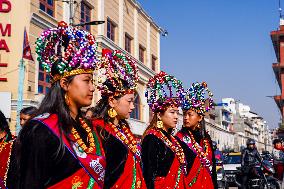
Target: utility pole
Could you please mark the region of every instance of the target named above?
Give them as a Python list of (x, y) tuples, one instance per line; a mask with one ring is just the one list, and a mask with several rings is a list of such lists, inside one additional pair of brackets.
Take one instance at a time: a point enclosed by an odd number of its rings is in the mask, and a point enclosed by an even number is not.
[(74, 2), (75, 4), (74, 0), (69, 0), (69, 8), (70, 14), (69, 19), (70, 25), (73, 25), (74, 23)]

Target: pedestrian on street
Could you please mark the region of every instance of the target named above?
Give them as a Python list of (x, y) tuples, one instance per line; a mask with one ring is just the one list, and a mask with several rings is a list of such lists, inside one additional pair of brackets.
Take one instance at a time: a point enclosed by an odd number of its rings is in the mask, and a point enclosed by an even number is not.
[(273, 143), (274, 147), (272, 151), (273, 161), (273, 163), (275, 171), (275, 176), (281, 183), (283, 182), (284, 164), (284, 149), (282, 143), (283, 142), (279, 139), (274, 139)]
[(41, 189), (48, 188), (52, 189), (75, 188), (91, 188), (98, 189), (103, 187), (105, 167), (105, 161), (103, 149), (97, 132), (91, 123), (82, 116), (81, 111), (81, 107), (87, 107), (91, 105), (95, 88), (93, 82), (93, 73), (96, 67), (97, 59), (96, 51), (97, 45), (94, 36), (80, 28), (69, 26), (64, 22), (59, 22), (58, 27), (45, 30), (37, 40), (36, 45), (36, 51), (40, 65), (50, 74), (51, 80), (51, 87), (42, 101), (34, 118), (26, 122), (18, 137), (17, 146), (17, 155), (19, 171), (18, 175), (19, 189)]
[(105, 184), (103, 189), (146, 189), (146, 185), (142, 174), (141, 147), (138, 142), (138, 138), (133, 134), (127, 121), (134, 107), (134, 96), (138, 80), (138, 72), (135, 61), (130, 57), (117, 50), (113, 51), (108, 49), (103, 49), (98, 80), (99, 82), (98, 88), (100, 91), (102, 97), (96, 105), (94, 109), (94, 119), (93, 123), (100, 131), (100, 135), (104, 148), (106, 159)]
[(160, 73), (149, 79), (147, 86), (146, 97), (150, 108), (154, 114), (152, 119), (143, 136), (142, 143), (142, 149), (143, 171), (147, 186), (148, 189), (164, 189), (181, 188), (179, 189), (190, 188), (184, 184), (184, 178), (187, 173), (187, 162), (181, 145), (179, 140), (175, 138), (172, 134), (173, 129), (175, 128), (178, 120), (179, 108), (181, 100), (179, 97), (182, 95), (183, 90), (181, 82), (172, 76), (165, 73), (162, 70)]
[[(216, 164), (214, 152), (212, 142), (210, 135), (206, 132), (205, 128), (205, 124), (204, 117), (206, 112), (213, 108), (213, 103), (212, 94), (207, 87), (207, 85), (205, 82), (201, 83), (197, 82), (192, 84), (183, 97), (182, 109), (183, 111), (183, 125), (182, 129), (178, 132), (176, 136), (184, 143), (186, 147), (185, 154), (187, 160), (193, 162), (193, 164), (189, 171), (189, 172), (185, 179), (186, 185), (190, 186), (197, 189), (202, 188), (212, 189), (217, 187)], [(204, 96), (207, 92), (208, 96)]]

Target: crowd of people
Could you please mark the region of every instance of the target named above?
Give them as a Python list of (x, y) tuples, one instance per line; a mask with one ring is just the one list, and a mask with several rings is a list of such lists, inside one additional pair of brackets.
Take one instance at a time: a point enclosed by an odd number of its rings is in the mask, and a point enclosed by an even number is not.
[[(97, 49), (97, 44), (94, 36), (80, 28), (69, 26), (61, 21), (56, 28), (45, 30), (37, 40), (36, 47), (37, 59), (51, 78), (51, 89), (45, 96), (38, 108), (29, 107), (22, 110), (20, 116), (22, 128), (17, 138), (11, 134), (8, 123), (1, 112), (0, 143), (0, 188), (38, 189), (42, 188), (59, 189), (65, 188), (144, 189), (205, 188), (209, 189), (217, 188), (215, 157), (211, 138), (205, 129), (204, 115), (213, 107), (212, 94), (209, 90), (206, 83), (193, 83), (189, 89), (184, 89), (181, 81), (162, 71), (149, 79), (145, 93), (149, 107), (153, 113), (151, 120), (142, 137), (133, 134), (127, 121), (134, 107), (134, 95), (139, 80), (137, 66), (135, 60), (129, 56), (117, 50), (104, 49), (98, 54)], [(180, 107), (183, 111), (183, 128), (175, 133)], [(101, 98), (94, 107), (89, 108), (85, 113), (82, 108), (91, 106), (93, 99), (93, 93), (101, 93)], [(95, 69), (98, 73), (96, 86), (93, 78)]]

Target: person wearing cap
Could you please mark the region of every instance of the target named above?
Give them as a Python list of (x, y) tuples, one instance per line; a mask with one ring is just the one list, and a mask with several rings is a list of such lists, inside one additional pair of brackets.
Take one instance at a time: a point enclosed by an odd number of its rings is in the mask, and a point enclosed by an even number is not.
[(36, 45), (36, 51), (39, 63), (51, 77), (51, 87), (42, 101), (34, 118), (28, 121), (20, 132), (16, 147), (19, 152), (17, 156), (19, 165), (19, 176), (18, 180), (20, 189), (33, 189), (50, 188), (54, 189), (71, 188), (103, 188), (105, 168), (105, 161), (104, 152), (97, 131), (88, 120), (84, 119), (81, 113), (81, 108), (86, 107), (91, 105), (95, 88), (93, 82), (93, 73), (98, 61), (96, 53), (97, 45), (94, 36), (85, 31), (75, 27), (69, 26), (64, 22), (60, 22), (57, 28), (45, 30), (37, 40)]
[(260, 155), (255, 145), (255, 140), (250, 138), (248, 138), (246, 144), (247, 146), (248, 147), (241, 151), (241, 167), (243, 175), (242, 178), (242, 187), (243, 189), (247, 188), (247, 184), (248, 178), (250, 175), (254, 175), (256, 174), (255, 165), (258, 163), (262, 163), (262, 160)]
[(282, 143), (283, 142), (279, 139), (274, 139), (273, 142), (274, 147), (272, 151), (273, 160), (273, 164), (275, 169), (275, 177), (281, 182), (283, 181), (284, 165), (284, 151)]
[(142, 173), (141, 148), (137, 137), (133, 134), (127, 121), (134, 107), (134, 95), (138, 80), (138, 69), (135, 61), (130, 57), (117, 50), (113, 51), (108, 49), (103, 49), (102, 54), (102, 60), (99, 66), (98, 83), (98, 88), (101, 93), (101, 98), (96, 105), (94, 109), (94, 119), (93, 124), (100, 130), (100, 134), (104, 149), (106, 158), (105, 182), (104, 189), (116, 188), (121, 189), (145, 189), (146, 185)]
[(154, 114), (149, 126), (145, 130), (142, 141), (142, 149), (143, 171), (144, 176), (148, 189), (181, 188), (189, 188), (184, 185), (184, 177), (187, 173), (188, 167), (192, 164), (186, 160), (184, 152), (179, 140), (175, 138), (172, 134), (173, 129), (177, 126), (180, 102), (180, 97), (183, 91), (182, 83), (173, 76), (162, 71), (149, 79), (145, 95), (147, 98), (148, 105)]
[[(192, 188), (205, 188), (210, 189), (217, 188), (216, 164), (214, 152), (212, 142), (210, 135), (206, 132), (205, 128), (205, 124), (204, 117), (206, 112), (213, 108), (213, 103), (212, 94), (207, 87), (207, 84), (204, 82), (201, 83), (197, 82), (192, 84), (188, 90), (184, 92), (182, 103), (183, 117), (183, 127), (176, 135), (182, 142), (186, 146), (185, 153), (186, 158), (193, 163), (192, 167), (190, 169), (188, 174), (185, 179), (186, 185)], [(208, 96), (205, 95), (207, 91)]]

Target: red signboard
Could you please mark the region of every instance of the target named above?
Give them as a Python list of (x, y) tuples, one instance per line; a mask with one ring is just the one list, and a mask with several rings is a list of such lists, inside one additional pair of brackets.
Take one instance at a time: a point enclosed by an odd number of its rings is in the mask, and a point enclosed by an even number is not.
[[(7, 23), (0, 23), (0, 54), (3, 54), (3, 52), (9, 53), (10, 51), (9, 47), (5, 39), (1, 38), (6, 36), (11, 37), (11, 24)], [(0, 15), (2, 14), (6, 14), (10, 12), (12, 8), (12, 5), (10, 1), (8, 0), (0, 0)], [(6, 67), (9, 65), (6, 63), (1, 63), (0, 61), (0, 67)], [(7, 82), (7, 78), (0, 78), (0, 82), (2, 81)]]

